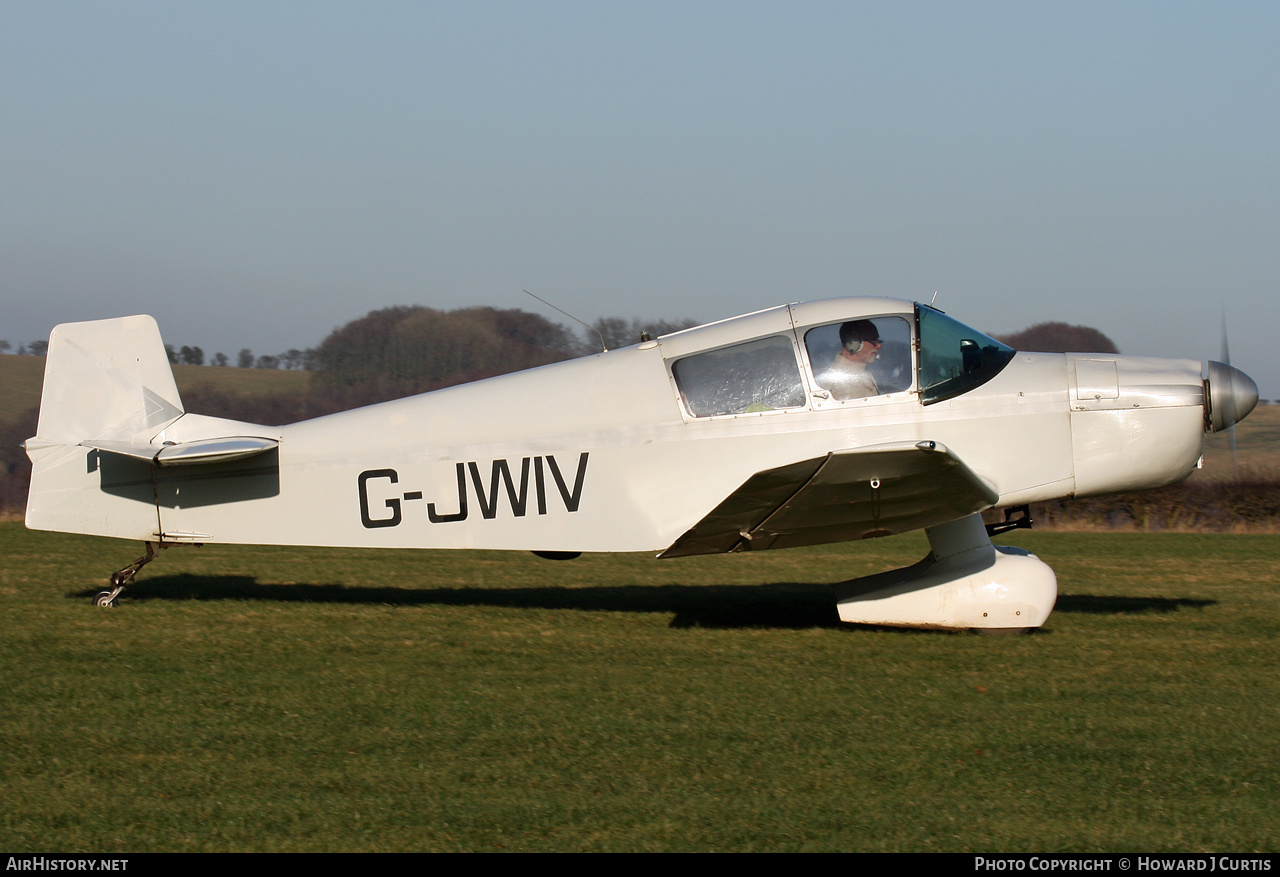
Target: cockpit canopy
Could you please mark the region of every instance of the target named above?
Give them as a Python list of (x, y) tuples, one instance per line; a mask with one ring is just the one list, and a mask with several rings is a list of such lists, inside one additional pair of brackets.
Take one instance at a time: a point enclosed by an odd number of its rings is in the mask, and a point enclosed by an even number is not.
[[(669, 349), (671, 374), (687, 414), (697, 418), (833, 407), (879, 399), (900, 400), (914, 392), (925, 405), (962, 395), (997, 375), (1016, 354), (1010, 347), (964, 325), (929, 306), (881, 299), (847, 299), (791, 305), (663, 338), (664, 353)], [(713, 346), (697, 350), (703, 338)]]

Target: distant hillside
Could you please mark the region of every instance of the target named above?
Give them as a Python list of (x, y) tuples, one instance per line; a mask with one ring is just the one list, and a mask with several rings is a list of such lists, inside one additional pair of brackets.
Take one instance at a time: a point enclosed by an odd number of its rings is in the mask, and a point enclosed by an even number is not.
[[(283, 393), (301, 393), (306, 391), (312, 373), (298, 370), (249, 369), (225, 367), (174, 365), (173, 370), (180, 394), (194, 394), (199, 387), (236, 397), (249, 397)], [(11, 355), (0, 355), (0, 426), (11, 424), (40, 403), (45, 357)]]
[(0, 425), (10, 424), (39, 403), (43, 377), (45, 357), (10, 355), (0, 355)]

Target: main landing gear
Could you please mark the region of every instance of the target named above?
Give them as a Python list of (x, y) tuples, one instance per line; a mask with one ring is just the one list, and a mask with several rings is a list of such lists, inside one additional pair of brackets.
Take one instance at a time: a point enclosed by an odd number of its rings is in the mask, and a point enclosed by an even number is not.
[(927, 628), (962, 629), (1007, 633), (1028, 631), (1042, 626), (1053, 607), (1057, 594), (1056, 576), (1049, 566), (1025, 550), (993, 545), (979, 514), (925, 530), (932, 548), (928, 556), (913, 566), (848, 581), (836, 587), (840, 619), (846, 622)]

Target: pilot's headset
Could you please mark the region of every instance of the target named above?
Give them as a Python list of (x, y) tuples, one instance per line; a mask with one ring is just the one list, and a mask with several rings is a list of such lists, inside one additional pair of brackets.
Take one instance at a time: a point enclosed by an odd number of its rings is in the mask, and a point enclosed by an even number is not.
[(860, 352), (864, 344), (864, 340), (874, 342), (880, 341), (878, 330), (872, 320), (858, 320), (847, 322), (841, 325), (839, 332), (841, 343), (845, 350), (852, 354)]

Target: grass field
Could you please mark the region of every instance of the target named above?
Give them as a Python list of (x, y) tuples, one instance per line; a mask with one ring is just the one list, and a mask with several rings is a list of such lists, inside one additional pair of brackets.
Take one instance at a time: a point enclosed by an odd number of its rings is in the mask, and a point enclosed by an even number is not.
[(1003, 540), (1037, 550), (1059, 573), (1060, 603), (1042, 633), (1017, 639), (844, 627), (835, 622), (830, 583), (918, 559), (926, 545), (916, 535), (810, 550), (665, 561), (625, 554), (557, 563), (511, 553), (385, 552), (218, 547), (173, 549), (149, 566), (115, 611), (89, 605), (108, 571), (134, 559), (137, 545), (33, 532), (9, 522), (0, 526), (0, 847), (11, 851), (398, 850), (1277, 851), (1280, 801), (1280, 540), (1266, 535), (1019, 533)]

